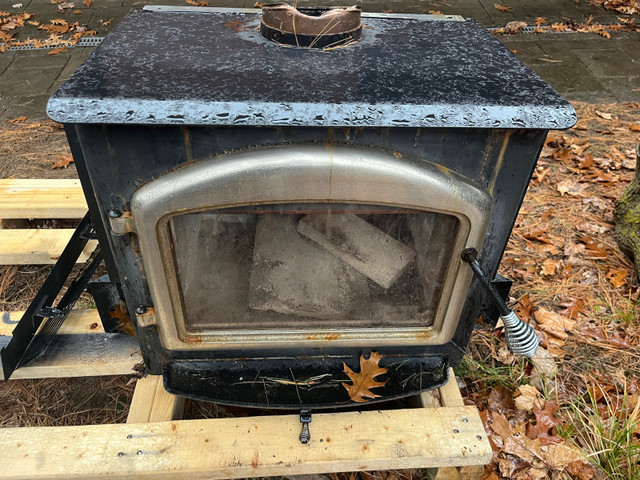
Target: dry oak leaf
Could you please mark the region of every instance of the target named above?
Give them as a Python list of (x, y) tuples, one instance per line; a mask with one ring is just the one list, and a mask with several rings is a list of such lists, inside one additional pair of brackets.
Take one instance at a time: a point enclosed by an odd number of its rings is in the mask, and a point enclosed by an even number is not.
[(627, 284), (627, 278), (629, 274), (629, 271), (623, 270), (610, 269), (604, 277), (615, 287), (613, 288), (618, 288)]
[(541, 27), (543, 24), (547, 23), (547, 18), (545, 17), (537, 17), (536, 20), (536, 25), (537, 27)]
[(13, 124), (17, 123), (21, 123), (27, 120), (27, 117), (25, 116), (20, 116), (10, 120), (9, 122)]
[(84, 2), (83, 2), (85, 6), (90, 7), (92, 3), (92, 0), (84, 0)]
[(551, 259), (547, 259), (543, 262), (540, 274), (543, 276), (551, 276), (555, 274), (558, 269), (562, 266), (562, 262), (558, 260)]
[(519, 396), (515, 398), (515, 405), (518, 410), (531, 411), (535, 407), (540, 408), (544, 405), (544, 400), (542, 395), (535, 386), (527, 385), (523, 385), (518, 388)]
[(568, 333), (575, 328), (577, 322), (554, 312), (541, 308), (535, 312), (535, 318), (539, 325), (539, 328), (547, 333), (563, 340), (568, 339)]
[(370, 391), (371, 389), (385, 386), (387, 379), (383, 382), (377, 381), (374, 378), (385, 373), (389, 370), (378, 366), (382, 357), (378, 352), (370, 352), (369, 358), (365, 359), (363, 355), (360, 356), (360, 372), (355, 372), (343, 362), (344, 371), (350, 379), (352, 384), (342, 382), (342, 386), (347, 390), (351, 401), (362, 403), (370, 399), (376, 398), (381, 396)]
[(640, 124), (632, 124), (629, 128), (631, 131), (640, 132)]
[(59, 155), (59, 160), (53, 163), (51, 169), (62, 168), (67, 168), (70, 163), (74, 162), (73, 156), (69, 155)]
[(494, 2), (493, 7), (496, 9), (502, 12), (512, 12), (512, 8), (507, 6), (502, 5)]

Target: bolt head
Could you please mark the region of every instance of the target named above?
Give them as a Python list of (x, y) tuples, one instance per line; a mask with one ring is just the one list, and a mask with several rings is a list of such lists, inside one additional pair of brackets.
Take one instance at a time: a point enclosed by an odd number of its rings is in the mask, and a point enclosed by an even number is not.
[(135, 311), (136, 314), (141, 315), (145, 314), (146, 310), (146, 307), (142, 306), (138, 306)]
[(122, 214), (119, 210), (113, 209), (108, 212), (108, 216), (111, 218), (119, 218)]

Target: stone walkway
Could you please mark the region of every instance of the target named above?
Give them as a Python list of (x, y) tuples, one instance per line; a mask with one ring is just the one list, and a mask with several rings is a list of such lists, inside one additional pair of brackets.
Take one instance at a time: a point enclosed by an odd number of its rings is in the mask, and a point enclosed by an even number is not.
[[(608, 39), (593, 33), (561, 33), (497, 35), (501, 42), (568, 99), (592, 102), (640, 102), (640, 32), (613, 32)], [(545, 17), (548, 25), (554, 22), (570, 22), (581, 23), (589, 18), (603, 25), (620, 23), (619, 19), (630, 17), (589, 5), (588, 0), (577, 3), (572, 0), (416, 0), (362, 0), (356, 2), (362, 5), (364, 11), (390, 11), (396, 13), (427, 13), (434, 11), (477, 19), (485, 28), (502, 27), (512, 21), (523, 21), (534, 27), (537, 17)], [(10, 50), (0, 54), (0, 121), (24, 115), (32, 119), (43, 118), (47, 99), (86, 58), (93, 51), (92, 47), (75, 47), (56, 55), (49, 55), (47, 50), (19, 51)], [(188, 5), (184, 0), (143, 1), (139, 0), (92, 0), (90, 8), (80, 0), (74, 0), (74, 7), (59, 13), (57, 6), (43, 0), (0, 0), (0, 11), (15, 13), (23, 11), (35, 14), (34, 18), (42, 24), (47, 24), (52, 19), (63, 18), (69, 23), (77, 22), (97, 31), (97, 36), (104, 36), (133, 8), (140, 8), (147, 4)], [(210, 6), (236, 7), (252, 7), (255, 0), (210, 0)], [(350, 3), (342, 0), (314, 0), (317, 5), (342, 5)], [(30, 26), (29, 35), (46, 39), (47, 33)], [(495, 9), (494, 2), (511, 8), (511, 12)], [(313, 0), (297, 4), (313, 4)], [(17, 3), (21, 3), (22, 7), (12, 8)]]

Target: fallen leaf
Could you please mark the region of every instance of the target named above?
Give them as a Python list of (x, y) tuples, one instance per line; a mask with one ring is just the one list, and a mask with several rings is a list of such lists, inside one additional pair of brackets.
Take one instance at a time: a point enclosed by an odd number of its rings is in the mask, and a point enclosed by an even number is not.
[(584, 183), (580, 183), (576, 181), (571, 178), (568, 178), (560, 182), (556, 186), (556, 190), (562, 195), (567, 194), (574, 197), (582, 197), (584, 196), (583, 192), (588, 188), (588, 185)]
[(494, 2), (493, 7), (496, 9), (502, 12), (512, 12), (512, 8), (507, 6), (502, 5)]
[(83, 2), (85, 6), (90, 7), (92, 4), (92, 0), (84, 0), (84, 2)]
[(551, 276), (555, 274), (557, 270), (561, 267), (562, 263), (561, 261), (552, 259), (546, 259), (542, 265), (541, 272), (540, 272), (542, 276)]
[(387, 383), (387, 379), (383, 382), (377, 381), (374, 378), (385, 373), (389, 369), (379, 367), (379, 363), (382, 357), (378, 352), (370, 352), (369, 358), (365, 359), (361, 354), (360, 361), (360, 372), (355, 372), (343, 362), (344, 371), (353, 383), (350, 385), (342, 381), (342, 386), (346, 389), (349, 394), (350, 400), (359, 403), (365, 402), (369, 399), (380, 397), (381, 396), (369, 391), (373, 388), (383, 387)]
[(581, 169), (588, 169), (594, 166), (595, 166), (595, 164), (593, 156), (589, 153), (583, 157), (579, 156), (575, 157), (578, 162), (578, 168)]
[(532, 408), (536, 419), (535, 425), (529, 425), (527, 432), (528, 438), (535, 438), (540, 440), (542, 444), (557, 443), (562, 442), (562, 439), (552, 434), (552, 430), (558, 425), (562, 424), (562, 420), (554, 416), (558, 408), (557, 403), (546, 401), (543, 408), (535, 406)]
[(505, 416), (499, 413), (493, 413), (493, 421), (491, 424), (491, 429), (502, 438), (502, 450), (507, 453), (514, 455), (530, 463), (536, 459), (540, 460), (544, 460), (540, 452), (540, 445), (538, 440), (531, 440), (522, 434), (523, 426), (514, 429)]
[(59, 159), (55, 162), (53, 164), (51, 168), (51, 169), (62, 168), (67, 168), (70, 163), (74, 162), (73, 156), (69, 155), (59, 155)]
[(491, 411), (501, 413), (512, 410), (515, 410), (515, 405), (512, 392), (502, 385), (500, 385), (490, 390), (488, 398), (488, 405)]
[(551, 311), (541, 308), (539, 308), (534, 315), (535, 319), (538, 324), (540, 329), (560, 339), (565, 340), (568, 338), (568, 332), (572, 331), (575, 327), (577, 322), (571, 319)]
[(560, 303), (560, 306), (566, 307), (564, 309), (559, 311), (560, 314), (571, 319), (576, 319), (579, 313), (587, 314), (588, 313), (586, 309), (584, 300), (582, 299), (569, 298), (566, 302)]
[(554, 377), (558, 373), (558, 368), (554, 359), (544, 348), (539, 347), (535, 354), (530, 358), (530, 360), (536, 368), (536, 371), (540, 374), (550, 378)]
[(14, 124), (17, 123), (21, 123), (27, 120), (27, 117), (25, 116), (20, 116), (10, 120), (10, 123)]
[(536, 26), (539, 27), (540, 27), (547, 22), (547, 18), (545, 17), (537, 17), (536, 20)]
[(518, 388), (519, 396), (515, 398), (515, 404), (517, 409), (520, 410), (530, 411), (533, 410), (534, 406), (541, 407), (543, 406), (544, 402), (542, 395), (534, 386), (528, 385), (523, 385)]
[(505, 29), (506, 29), (506, 33), (512, 34), (516, 34), (521, 32), (523, 28), (527, 27), (527, 23), (526, 22), (518, 21), (514, 21), (506, 24)]
[(604, 277), (615, 287), (613, 288), (618, 288), (623, 286), (627, 284), (627, 280), (626, 280), (629, 275), (629, 271), (623, 270), (610, 269)]
[(55, 55), (67, 51), (67, 47), (56, 47), (48, 52), (49, 55)]
[(596, 110), (595, 113), (600, 117), (607, 120), (612, 120), (612, 114)]
[(599, 259), (608, 257), (608, 248), (591, 237), (586, 235), (585, 235), (580, 238), (580, 241), (584, 243), (586, 247), (586, 251), (585, 253), (588, 258)]
[(632, 131), (640, 132), (640, 124), (633, 124), (628, 128)]
[(78, 9), (77, 9), (72, 12), (75, 14), (81, 14), (83, 13), (82, 10)]
[(576, 460), (568, 465), (567, 472), (575, 478), (582, 480), (591, 480), (595, 475), (595, 468), (587, 463), (581, 460)]
[(622, 348), (626, 349), (628, 348), (632, 348), (632, 346), (627, 339), (621, 337), (619, 333), (616, 331), (609, 337), (602, 329), (588, 328), (583, 328), (581, 332), (603, 343)]
[(526, 231), (523, 233), (524, 238), (531, 240), (536, 240), (544, 243), (553, 244), (553, 241), (548, 238), (547, 234), (551, 227), (545, 227), (543, 228), (533, 229), (533, 228)]

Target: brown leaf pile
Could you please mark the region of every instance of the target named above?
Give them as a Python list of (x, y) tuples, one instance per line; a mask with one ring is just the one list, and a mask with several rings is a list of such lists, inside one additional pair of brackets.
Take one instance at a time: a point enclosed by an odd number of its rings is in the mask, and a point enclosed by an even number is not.
[[(561, 473), (586, 480), (594, 479), (595, 469), (589, 465), (577, 446), (557, 435), (557, 428), (565, 423), (565, 419), (557, 415), (558, 407), (556, 403), (543, 400), (541, 393), (534, 387), (527, 385), (519, 387), (515, 400), (512, 393), (503, 387), (492, 389), (485, 400), (477, 395), (476, 399), (494, 454), (493, 462), (485, 472), (485, 479), (497, 479), (502, 478), (524, 480), (555, 478)], [(579, 471), (582, 477), (575, 475)]]
[[(61, 47), (75, 45), (84, 36), (92, 36), (97, 34), (96, 30), (89, 30), (77, 22), (69, 23), (63, 19), (52, 19), (49, 24), (42, 24), (34, 19), (35, 15), (27, 12), (15, 13), (0, 11), (0, 53), (4, 52), (11, 47), (18, 46), (31, 46), (37, 48)], [(69, 4), (62, 2), (52, 2), (57, 5), (58, 11), (64, 12), (66, 8), (72, 8), (74, 4)], [(31, 38), (31, 35), (36, 34), (37, 30), (46, 31), (49, 35), (47, 39)], [(27, 36), (24, 40), (17, 37), (19, 32), (22, 37)]]
[[(635, 19), (619, 18), (620, 23), (604, 25), (594, 22), (592, 17), (590, 17), (582, 23), (577, 23), (573, 21), (563, 22), (556, 22), (546, 26), (547, 20), (545, 17), (538, 17), (533, 32), (538, 33), (574, 32), (587, 33), (595, 33), (606, 38), (611, 38), (611, 32), (627, 31), (636, 32), (640, 31), (640, 22)], [(528, 26), (527, 22), (519, 21), (513, 21), (508, 23), (503, 27), (495, 29), (494, 34), (514, 34), (521, 33), (523, 28)]]

